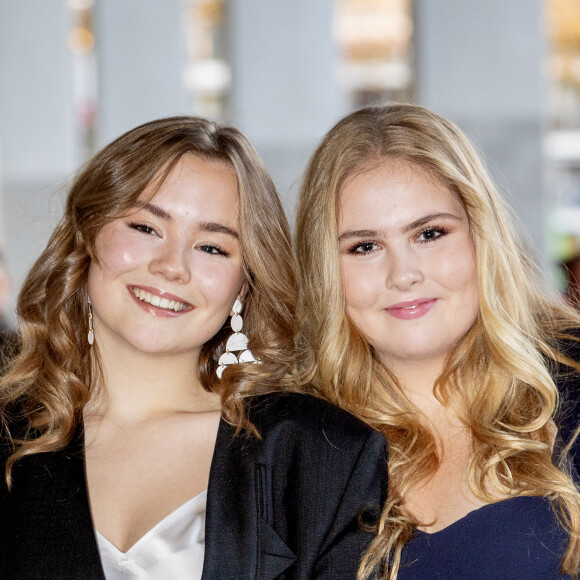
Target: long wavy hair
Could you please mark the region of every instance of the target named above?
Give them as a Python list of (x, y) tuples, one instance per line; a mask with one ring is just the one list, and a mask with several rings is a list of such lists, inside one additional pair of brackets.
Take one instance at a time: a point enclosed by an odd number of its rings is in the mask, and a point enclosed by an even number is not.
[(299, 196), (296, 246), (302, 277), (299, 317), (310, 356), (304, 357), (303, 372), (306, 380), (310, 380), (317, 394), (354, 413), (385, 435), (389, 445), (389, 493), (374, 540), (362, 561), (358, 579), (367, 578), (377, 572), (390, 579), (397, 578), (402, 548), (419, 524), (405, 508), (404, 499), (408, 491), (431, 477), (440, 465), (434, 435), (422, 421), (394, 375), (381, 363), (368, 342), (346, 313), (337, 230), (338, 204), (346, 180), (385, 160), (399, 160), (439, 180), (460, 200), (467, 213), (476, 256), (480, 308), (476, 322), (450, 354), (435, 387), (435, 394), (444, 405), (458, 409), (473, 435), (473, 453), (469, 468), (469, 483), (476, 496), (487, 503), (519, 495), (549, 496), (563, 526), (571, 535), (560, 570), (577, 578), (580, 556), (580, 496), (564, 463), (553, 464), (553, 418), (560, 402), (552, 376), (560, 363), (578, 370), (578, 364), (566, 357), (562, 344), (565, 339), (576, 340), (567, 331), (580, 327), (580, 315), (544, 290), (533, 263), (519, 243), (509, 211), (467, 138), (455, 125), (430, 110), (405, 103), (364, 108), (347, 116), (329, 131), (309, 162)]
[(219, 381), (216, 375), (217, 361), (231, 332), (228, 320), (217, 334), (201, 348), (199, 373), (203, 388), (221, 394), (223, 416), (239, 430), (253, 430), (247, 418), (246, 400), (250, 395), (295, 388), (295, 356), (297, 281), (289, 227), (273, 183), (257, 152), (240, 131), (200, 118), (183, 116), (152, 121), (127, 132), (95, 155), (78, 173), (69, 192), (64, 213), (45, 249), (28, 274), (18, 298), (17, 311), (21, 341), (20, 353), (14, 360), (0, 382), (0, 413), (6, 430), (18, 424), (18, 436), (13, 437), (14, 451), (6, 464), (6, 476), (9, 483), (13, 464), (24, 455), (61, 449), (70, 442), (81, 421), (83, 408), (99, 384), (99, 354), (88, 342), (87, 278), (90, 262), (99, 259), (95, 252), (95, 239), (104, 225), (134, 210), (136, 202), (148, 184), (154, 183), (152, 197), (183, 154), (192, 154), (210, 162), (224, 163), (234, 168), (238, 180), (240, 242), (248, 291), (244, 300), (244, 327), (253, 354), (262, 362), (258, 365), (241, 364), (228, 366)]

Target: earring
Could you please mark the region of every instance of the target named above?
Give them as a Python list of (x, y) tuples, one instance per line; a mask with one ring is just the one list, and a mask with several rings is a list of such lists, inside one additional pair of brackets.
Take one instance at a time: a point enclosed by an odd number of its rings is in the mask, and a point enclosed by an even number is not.
[(88, 325), (89, 329), (88, 334), (88, 342), (90, 346), (92, 346), (94, 342), (93, 318), (92, 308), (92, 305), (89, 297), (88, 302)]
[[(241, 314), (242, 302), (237, 298), (232, 309), (233, 314), (231, 318), (231, 327), (234, 332), (228, 339), (226, 345), (226, 351), (220, 357), (218, 363), (219, 365), (216, 372), (220, 380), (227, 365), (242, 363), (258, 363), (248, 348), (248, 339), (246, 335), (241, 332), (243, 325), (243, 320)], [(233, 352), (243, 351), (237, 356)]]

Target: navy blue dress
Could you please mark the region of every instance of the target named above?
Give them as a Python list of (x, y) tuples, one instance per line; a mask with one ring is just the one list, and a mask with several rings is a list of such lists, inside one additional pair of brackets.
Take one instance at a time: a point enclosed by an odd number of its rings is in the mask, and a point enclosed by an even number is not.
[(568, 542), (568, 536), (558, 523), (549, 501), (540, 497), (528, 497), (520, 496), (479, 508), (442, 530), (431, 534), (417, 531), (414, 538), (405, 546), (402, 556), (402, 565), (397, 580), (561, 580), (571, 577), (560, 574), (559, 567)]

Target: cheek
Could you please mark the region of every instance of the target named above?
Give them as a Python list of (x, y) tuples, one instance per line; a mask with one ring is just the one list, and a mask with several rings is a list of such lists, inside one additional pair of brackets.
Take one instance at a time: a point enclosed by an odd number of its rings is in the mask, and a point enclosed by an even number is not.
[(224, 262), (224, 264), (200, 265), (192, 265), (192, 272), (197, 274), (195, 283), (207, 300), (219, 304), (225, 304), (229, 309), (240, 291), (243, 280), (243, 271), (241, 265), (228, 264)]
[(475, 254), (472, 248), (470, 240), (466, 240), (465, 245), (459, 247), (453, 252), (448, 253), (444, 259), (434, 261), (438, 269), (438, 277), (449, 290), (458, 292), (461, 298), (475, 309), (478, 309), (478, 292), (477, 271), (475, 259)]
[(115, 231), (110, 232), (103, 232), (99, 238), (97, 238), (96, 250), (99, 261), (104, 277), (114, 277), (131, 270), (137, 265), (147, 260), (147, 245), (142, 243), (134, 237), (125, 235), (121, 232)]
[(374, 303), (379, 290), (377, 287), (378, 282), (377, 277), (377, 272), (368, 271), (362, 264), (352, 263), (350, 261), (346, 265), (343, 261), (343, 279), (347, 311), (358, 310), (369, 307)]

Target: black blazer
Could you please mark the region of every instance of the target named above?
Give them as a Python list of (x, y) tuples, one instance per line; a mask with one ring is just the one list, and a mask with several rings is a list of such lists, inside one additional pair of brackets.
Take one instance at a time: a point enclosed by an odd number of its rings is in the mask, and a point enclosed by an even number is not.
[[(359, 516), (375, 518), (387, 491), (387, 469), (385, 443), (380, 435), (348, 414), (320, 400), (305, 395), (287, 394), (258, 397), (253, 400), (250, 417), (263, 437), (233, 437), (233, 429), (222, 420), (219, 426), (208, 486), (205, 556), (202, 580), (333, 579), (353, 580), (362, 554), (373, 536), (360, 529)], [(88, 500), (81, 436), (65, 451), (38, 454), (22, 459), (14, 468), (13, 489), (9, 493), (3, 481), (0, 486), (0, 577), (4, 580), (104, 580)], [(4, 437), (2, 466), (9, 449)]]

